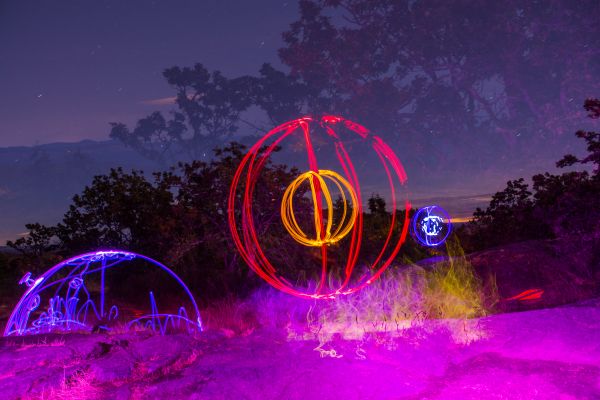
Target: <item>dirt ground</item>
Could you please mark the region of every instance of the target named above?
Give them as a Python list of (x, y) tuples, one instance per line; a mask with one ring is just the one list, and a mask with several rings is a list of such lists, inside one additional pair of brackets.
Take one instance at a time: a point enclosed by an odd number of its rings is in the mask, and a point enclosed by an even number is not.
[(381, 333), (366, 336), (362, 341), (343, 340), (334, 336), (324, 344), (306, 337), (301, 339), (284, 331), (257, 331), (247, 336), (229, 337), (217, 333), (205, 332), (195, 336), (180, 334), (160, 336), (145, 332), (118, 334), (70, 334), (4, 338), (0, 340), (0, 399), (261, 399), (600, 399), (600, 299), (551, 309), (494, 315), (464, 324), (458, 321), (427, 321), (406, 330), (399, 336), (389, 337)]

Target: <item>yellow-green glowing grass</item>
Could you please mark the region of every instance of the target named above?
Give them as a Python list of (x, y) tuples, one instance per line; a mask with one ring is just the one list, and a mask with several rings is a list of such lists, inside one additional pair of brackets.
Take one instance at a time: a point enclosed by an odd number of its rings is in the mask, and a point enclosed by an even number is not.
[(447, 255), (438, 263), (425, 267), (407, 262), (390, 267), (380, 278), (359, 292), (329, 300), (307, 300), (291, 296), (271, 288), (260, 290), (244, 301), (229, 299), (202, 311), (207, 330), (222, 332), (228, 336), (248, 335), (258, 328), (274, 330), (286, 330), (289, 340), (319, 340), (317, 349), (325, 356), (336, 356), (335, 350), (322, 347), (338, 338), (361, 342), (369, 340), (391, 346), (395, 345), (394, 339), (400, 337), (408, 338), (413, 341), (443, 329), (456, 343), (469, 343), (486, 335), (477, 318), (487, 315), (498, 297), (494, 282), (483, 282), (476, 274), (458, 242), (448, 241), (445, 249), (440, 250)]
[(447, 259), (426, 268), (410, 263), (406, 266), (390, 268), (383, 276), (361, 291), (350, 296), (342, 296), (330, 301), (315, 301), (307, 312), (308, 331), (301, 335), (296, 331), (292, 331), (292, 337), (301, 338), (316, 337), (322, 345), (338, 334), (346, 340), (362, 340), (368, 335), (384, 342), (389, 338), (401, 336), (411, 328), (438, 328), (442, 326), (449, 330), (455, 342), (465, 343), (481, 338), (484, 334), (475, 318), (485, 316), (497, 297), (495, 286), (492, 282), (483, 283), (464, 254), (458, 242), (454, 240), (447, 243)]
[(434, 265), (432, 269), (423, 272), (425, 279), (425, 285), (423, 289), (423, 309), (429, 318), (457, 319), (467, 319), (484, 316), (488, 313), (488, 307), (495, 303), (497, 296), (495, 282), (489, 282), (484, 286), (482, 280), (476, 275), (472, 266), (465, 256), (457, 240), (450, 240), (446, 245), (449, 260)]

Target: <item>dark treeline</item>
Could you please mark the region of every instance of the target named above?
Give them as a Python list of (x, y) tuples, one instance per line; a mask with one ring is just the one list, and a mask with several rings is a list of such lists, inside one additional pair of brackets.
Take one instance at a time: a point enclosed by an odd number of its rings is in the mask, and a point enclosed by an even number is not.
[[(14, 284), (25, 271), (32, 270), (37, 275), (61, 258), (99, 249), (126, 249), (152, 257), (168, 265), (205, 299), (235, 294), (243, 296), (260, 283), (255, 274), (251, 274), (235, 247), (229, 231), (227, 201), (230, 183), (245, 151), (242, 145), (234, 142), (225, 147), (216, 149), (214, 159), (209, 162), (182, 163), (167, 172), (154, 173), (150, 179), (140, 171), (125, 172), (121, 169), (112, 169), (109, 174), (96, 176), (91, 184), (73, 198), (72, 203), (60, 223), (50, 226), (33, 223), (26, 226), (31, 234), (6, 244), (21, 254), (4, 271), (4, 278)], [(285, 165), (279, 165), (268, 162), (264, 167), (254, 192), (253, 205), (254, 222), (261, 241), (274, 265), (278, 265), (282, 274), (306, 280), (315, 279), (320, 269), (320, 252), (308, 250), (294, 242), (283, 226), (280, 214), (280, 202), (287, 185), (298, 175), (298, 171)], [(376, 255), (388, 232), (391, 214), (382, 198), (375, 194), (368, 200), (364, 214), (364, 238), (359, 263), (366, 263)], [(300, 220), (312, 221), (312, 206), (306, 194), (307, 185), (295, 194), (294, 205), (296, 217)], [(425, 256), (429, 253), (411, 241), (403, 250), (401, 256), (414, 260)], [(347, 243), (343, 241), (329, 248), (330, 258), (342, 259), (347, 251)], [(398, 225), (394, 234), (398, 235), (402, 225)], [(338, 199), (333, 207), (342, 207)]]
[[(578, 131), (576, 135), (587, 143), (587, 155), (582, 158), (569, 154), (556, 163), (557, 167), (564, 168), (582, 164), (592, 168), (581, 170), (574, 170), (557, 175), (546, 173), (534, 175), (531, 179), (532, 189), (522, 178), (507, 182), (506, 188), (493, 196), (489, 205), (485, 210), (477, 209), (474, 215), (474, 220), (463, 228), (460, 233), (467, 248), (472, 251), (478, 250), (513, 242), (538, 239), (580, 238), (582, 242), (592, 243), (591, 247), (596, 253), (591, 257), (600, 265), (600, 132)], [(600, 99), (588, 99), (584, 105), (591, 119), (600, 119)]]
[[(245, 152), (245, 147), (235, 142), (215, 150), (215, 158), (209, 162), (181, 163), (170, 171), (155, 173), (150, 179), (139, 171), (125, 172), (121, 169), (112, 169), (109, 174), (96, 176), (91, 184), (75, 197), (61, 222), (54, 226), (45, 226), (38, 223), (28, 224), (29, 236), (6, 243), (22, 255), (9, 263), (6, 256), (0, 258), (4, 273), (2, 278), (14, 280), (28, 268), (39, 272), (61, 258), (101, 248), (121, 248), (145, 254), (167, 264), (206, 299), (232, 294), (243, 295), (254, 288), (259, 282), (240, 257), (231, 239), (227, 218), (227, 199), (232, 178)], [(486, 210), (476, 209), (473, 221), (458, 229), (457, 233), (468, 252), (525, 240), (576, 237), (596, 243), (596, 257), (600, 258), (600, 133), (580, 131), (575, 134), (586, 141), (588, 153), (583, 159), (569, 154), (556, 164), (560, 167), (591, 164), (593, 171), (570, 171), (560, 175), (540, 174), (533, 176), (533, 192), (522, 178), (508, 182), (506, 189), (495, 194)], [(274, 264), (282, 267), (282, 273), (314, 279), (314, 265), (318, 265), (319, 252), (312, 254), (291, 240), (284, 228), (279, 213), (279, 202), (287, 186), (299, 173), (294, 168), (269, 162), (257, 182), (254, 201), (255, 224)], [(367, 262), (380, 248), (369, 244), (385, 240), (390, 219), (390, 211), (381, 197), (373, 195), (368, 201), (364, 216), (365, 241), (360, 254), (361, 260)], [(409, 238), (395, 265), (399, 265), (408, 260), (416, 260), (433, 254)], [(298, 191), (295, 202), (299, 218), (312, 219), (312, 210), (304, 192)], [(592, 118), (600, 118), (600, 100), (587, 100), (585, 106)], [(342, 257), (347, 250), (344, 241), (330, 249), (331, 258)]]

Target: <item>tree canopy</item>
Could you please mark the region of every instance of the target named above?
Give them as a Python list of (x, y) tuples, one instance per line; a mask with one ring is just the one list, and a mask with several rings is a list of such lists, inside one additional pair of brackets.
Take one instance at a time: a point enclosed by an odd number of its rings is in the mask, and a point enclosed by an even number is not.
[(300, 0), (300, 17), (283, 34), (284, 45), (278, 52), (286, 70), (280, 71), (268, 64), (263, 65), (258, 75), (226, 78), (218, 71), (209, 72), (203, 65), (167, 68), (163, 75), (175, 91), (177, 108), (168, 119), (158, 112), (140, 120), (132, 132), (123, 124), (113, 123), (112, 136), (152, 157), (161, 158), (171, 151), (188, 152), (192, 158), (239, 131), (241, 115), (252, 106), (262, 109), (271, 126), (306, 113), (337, 113), (358, 121), (385, 136), (397, 138), (410, 145), (414, 157), (435, 156), (441, 163), (459, 161), (458, 166), (496, 159), (504, 153), (535, 147), (542, 151), (548, 142), (560, 142), (580, 121), (579, 101), (599, 91), (600, 50), (594, 41), (599, 32), (600, 4), (596, 1), (509, 1), (492, 3), (480, 0), (442, 1), (380, 0)]

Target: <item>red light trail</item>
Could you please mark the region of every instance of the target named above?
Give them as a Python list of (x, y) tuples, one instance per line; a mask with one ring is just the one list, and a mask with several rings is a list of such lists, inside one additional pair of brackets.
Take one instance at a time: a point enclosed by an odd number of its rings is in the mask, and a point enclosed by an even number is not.
[[(396, 185), (405, 185), (407, 178), (404, 168), (395, 153), (380, 137), (374, 135), (361, 125), (337, 116), (324, 116), (319, 119), (305, 117), (285, 123), (268, 132), (252, 146), (241, 162), (233, 178), (228, 199), (228, 218), (232, 236), (238, 250), (249, 267), (272, 286), (289, 294), (305, 298), (326, 299), (358, 291), (378, 278), (392, 262), (406, 239), (409, 227), (410, 203), (406, 199), (403, 216), (397, 216), (398, 196)], [(295, 241), (306, 246), (321, 247), (321, 279), (314, 292), (299, 289), (278, 273), (276, 268), (268, 259), (260, 244), (253, 217), (253, 197), (256, 183), (262, 169), (272, 153), (284, 140), (293, 135), (301, 135), (305, 145), (310, 170), (300, 175), (288, 186), (281, 203), (281, 215), (283, 224)], [(363, 238), (363, 211), (361, 189), (356, 170), (345, 145), (335, 128), (340, 126), (355, 134), (374, 150), (385, 171), (390, 190), (391, 210), (391, 223), (384, 243), (375, 260), (369, 264), (369, 273), (360, 277), (356, 283), (350, 281), (357, 262)], [(315, 238), (309, 238), (300, 227), (294, 214), (292, 198), (299, 185), (307, 181), (310, 185), (314, 211)], [(311, 126), (320, 125), (335, 145), (335, 153), (342, 173), (320, 169), (311, 138)], [(343, 272), (343, 279), (337, 288), (326, 287), (328, 268), (328, 246), (345, 238), (349, 241), (348, 257)], [(341, 193), (343, 204), (343, 216), (332, 234), (333, 217), (332, 212), (333, 204), (326, 180), (333, 183)], [(392, 240), (398, 223), (402, 223), (399, 238)], [(353, 202), (348, 216), (347, 197)], [(273, 140), (271, 144), (266, 144), (268, 140)]]

